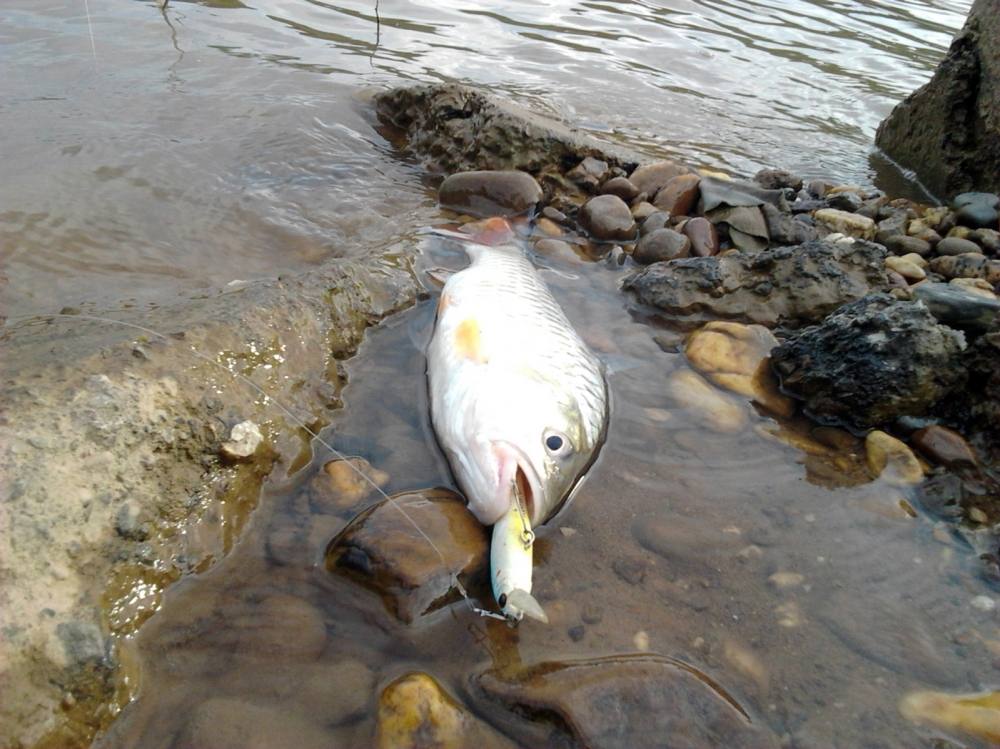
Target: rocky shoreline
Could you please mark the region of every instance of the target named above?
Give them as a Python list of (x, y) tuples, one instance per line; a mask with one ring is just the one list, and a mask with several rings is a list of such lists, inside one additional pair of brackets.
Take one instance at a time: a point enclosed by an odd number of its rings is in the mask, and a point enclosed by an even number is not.
[[(694, 370), (667, 383), (678, 398), (706, 411), (709, 429), (731, 430), (746, 417), (719, 394), (736, 392), (779, 421), (803, 410), (831, 442), (863, 436), (868, 477), (906, 488), (925, 512), (964, 533), (981, 556), (983, 575), (997, 577), (1000, 489), (995, 481), (1000, 407), (1000, 328), (997, 323), (1000, 246), (996, 196), (973, 193), (942, 207), (897, 200), (865, 186), (835, 185), (769, 168), (746, 181), (628, 152), (466, 86), (444, 85), (397, 88), (374, 98), (383, 134), (441, 178), (440, 202), (459, 225), (497, 214), (511, 216), (539, 255), (578, 257), (615, 266), (636, 315), (691, 332), (680, 344)], [(367, 327), (413, 303), (423, 291), (409, 264), (414, 247), (396, 247), (364, 261), (336, 262), (309, 276), (247, 285), (185, 306), (128, 317), (129, 322), (167, 334), (169, 341), (81, 318), (10, 325), (4, 332), (6, 408), (0, 464), (10, 480), (1, 510), (4, 529), (2, 620), (5, 632), (4, 679), (21, 687), (0, 715), (3, 745), (84, 744), (111, 721), (132, 688), (115, 646), (120, 636), (132, 633), (156, 607), (164, 588), (183, 575), (202, 571), (228, 551), (255, 505), (262, 480), (277, 466), (290, 473), (308, 457), (308, 435), (290, 418), (189, 352), (216, 352), (221, 366), (247, 376), (314, 430), (325, 424), (343, 381), (337, 362), (355, 352)], [(381, 554), (361, 519), (332, 543), (327, 565), (375, 588), (390, 583), (404, 593), (392, 605), (402, 621), (413, 620), (448, 595), (447, 582), (430, 561), (418, 572), (393, 568), (393, 554)], [(390, 685), (383, 694), (378, 731), (380, 746), (411, 746), (418, 734), (455, 742), (488, 730), (460, 715), (430, 725), (405, 707), (428, 700), (427, 716), (457, 711), (429, 677), (417, 674)], [(573, 676), (540, 672), (528, 679), (537, 691), (522, 699), (503, 673), (484, 678), (482, 688), (513, 704), (528, 698), (537, 709), (563, 710), (550, 685)], [(653, 660), (617, 664), (622, 681), (637, 689), (647, 670), (670, 685), (689, 678), (674, 665)], [(485, 558), (480, 538), (458, 556), (472, 575)], [(739, 715), (726, 712), (720, 719), (738, 736), (749, 730)], [(593, 740), (591, 726), (573, 724), (578, 739)], [(808, 449), (813, 436), (787, 439)]]

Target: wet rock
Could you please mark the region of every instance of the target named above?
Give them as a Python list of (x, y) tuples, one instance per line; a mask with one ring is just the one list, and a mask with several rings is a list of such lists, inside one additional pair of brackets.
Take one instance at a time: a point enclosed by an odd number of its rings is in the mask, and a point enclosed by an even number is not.
[(263, 437), (258, 426), (254, 422), (247, 420), (234, 425), (229, 436), (229, 440), (223, 443), (220, 448), (223, 455), (233, 460), (243, 460), (252, 456), (257, 450), (263, 441)]
[(629, 175), (630, 182), (641, 192), (645, 192), (648, 196), (653, 196), (673, 178), (691, 173), (690, 169), (677, 162), (669, 160), (665, 160), (645, 165), (639, 167)]
[(926, 278), (926, 273), (921, 266), (911, 261), (899, 256), (891, 256), (886, 259), (886, 268), (893, 271), (909, 281), (919, 281)]
[(328, 749), (333, 737), (318, 720), (284, 709), (258, 704), (235, 698), (216, 697), (196, 704), (187, 720), (187, 726), (178, 745), (203, 749), (272, 749), (276, 747), (293, 747), (304, 749)]
[(1000, 198), (996, 194), (977, 192), (971, 192), (958, 195), (954, 198), (952, 205), (956, 213), (956, 221), (961, 225), (977, 229), (997, 229), (1000, 212)]
[(461, 707), (426, 673), (410, 673), (394, 681), (383, 690), (379, 702), (375, 743), (379, 749), (464, 749), (469, 746), (484, 749), (514, 749), (515, 745)]
[(543, 217), (560, 224), (565, 224), (568, 220), (567, 216), (561, 211), (552, 206), (545, 206), (542, 210), (542, 215)]
[(568, 171), (566, 177), (576, 184), (592, 192), (596, 191), (597, 187), (607, 176), (609, 172), (609, 167), (606, 161), (589, 156), (583, 159), (579, 164)]
[(918, 299), (924, 303), (935, 318), (942, 323), (951, 327), (976, 332), (988, 330), (1000, 313), (1000, 301), (979, 295), (952, 284), (934, 283), (923, 283), (913, 289), (914, 298)]
[(890, 215), (882, 220), (878, 221), (876, 229), (876, 241), (887, 246), (890, 239), (894, 237), (906, 236), (906, 231), (911, 215), (906, 210), (896, 210)]
[(664, 211), (673, 216), (680, 216), (689, 215), (697, 203), (699, 195), (699, 185), (701, 178), (697, 175), (689, 174), (675, 177), (668, 182), (657, 192), (653, 203), (657, 209)]
[(328, 461), (314, 479), (311, 486), (310, 498), (313, 509), (318, 512), (335, 513), (355, 506), (378, 488), (384, 487), (390, 478), (386, 472), (375, 468), (363, 458), (354, 457), (345, 460), (339, 459)]
[(715, 225), (723, 225), (728, 227), (731, 240), (739, 249), (749, 252), (759, 252), (767, 248), (770, 240), (766, 223), (759, 207), (755, 206), (722, 206), (706, 212), (706, 217)]
[(935, 253), (942, 256), (957, 255), (968, 253), (981, 253), (981, 249), (972, 241), (955, 237), (946, 237), (939, 242), (934, 249)]
[(709, 176), (704, 176), (699, 184), (700, 189), (699, 212), (703, 214), (721, 207), (750, 207), (759, 206), (768, 202), (783, 211), (788, 211), (788, 205), (782, 190), (766, 190), (755, 184), (721, 179)]
[(992, 285), (985, 279), (956, 278), (949, 281), (948, 285), (987, 299), (994, 300), (998, 298)]
[(763, 188), (769, 190), (776, 190), (791, 189), (797, 192), (803, 188), (803, 180), (792, 172), (780, 169), (763, 169), (754, 174), (754, 181)]
[(920, 483), (923, 478), (923, 471), (918, 460), (909, 447), (903, 442), (882, 431), (874, 430), (867, 435), (865, 440), (866, 460), (869, 471), (873, 478), (878, 478), (895, 485), (905, 486)]
[(820, 324), (798, 332), (772, 351), (771, 356), (785, 392), (803, 400), (809, 413), (822, 420), (840, 421), (863, 428), (890, 421), (903, 415), (922, 415), (937, 401), (965, 383), (965, 371), (959, 360), (965, 344), (962, 334), (939, 324), (922, 303), (898, 301), (885, 294), (874, 294), (840, 308)]
[(801, 244), (818, 238), (818, 232), (814, 227), (782, 211), (770, 204), (763, 204), (761, 208), (765, 221), (768, 235), (772, 244), (783, 245), (792, 245)]
[(615, 195), (602, 195), (589, 199), (579, 211), (579, 223), (596, 239), (604, 241), (621, 241), (633, 239), (636, 231), (635, 221), (627, 204)]
[(630, 204), (640, 193), (639, 189), (626, 177), (614, 177), (603, 184), (600, 189), (600, 194), (608, 194), (615, 195)]
[(906, 695), (900, 702), (900, 712), (908, 719), (914, 722), (966, 735), (993, 745), (1000, 744), (1000, 691), (975, 694), (951, 694), (929, 691), (917, 691)]
[(1000, 231), (989, 229), (978, 229), (970, 234), (968, 238), (981, 246), (986, 253), (993, 255), (1000, 254)]
[(849, 192), (843, 192), (830, 195), (827, 199), (827, 204), (829, 208), (851, 213), (857, 213), (862, 206), (862, 198), (857, 194)]
[(833, 184), (825, 180), (819, 179), (809, 181), (805, 188), (810, 194), (819, 199), (824, 198), (826, 195), (834, 186)]
[(714, 226), (709, 220), (702, 217), (690, 218), (684, 225), (683, 232), (691, 241), (691, 255), (697, 257), (710, 257), (718, 254), (720, 247), (719, 238)]
[(959, 255), (936, 257), (930, 261), (930, 270), (948, 279), (959, 278), (977, 278), (984, 277), (987, 265), (987, 259), (983, 254), (976, 252)]
[(640, 235), (644, 236), (658, 229), (668, 227), (670, 219), (669, 214), (661, 211), (657, 211), (646, 218), (642, 223), (640, 230)]
[(642, 222), (654, 214), (658, 213), (656, 207), (647, 201), (639, 201), (632, 206), (631, 213), (637, 222)]
[(795, 410), (791, 400), (778, 392), (768, 357), (770, 350), (779, 343), (767, 328), (759, 325), (745, 325), (738, 323), (717, 321), (708, 323), (690, 336), (685, 349), (685, 353), (691, 364), (709, 379), (718, 385), (751, 398), (773, 412), (788, 417)]
[(690, 413), (715, 431), (726, 433), (739, 432), (747, 423), (747, 414), (745, 409), (715, 389), (697, 373), (685, 369), (673, 372), (668, 382), (668, 388), (671, 395), (677, 403), (689, 409)]
[(488, 533), (468, 511), (459, 495), (443, 488), (395, 495), (393, 499), (443, 554), (444, 560), (399, 509), (386, 500), (359, 514), (330, 544), (326, 553), (326, 566), (329, 571), (345, 574), (379, 593), (390, 611), (403, 621), (408, 623), (454, 600), (453, 572), (466, 580), (485, 569), (488, 557)]
[(517, 215), (532, 210), (542, 198), (542, 189), (531, 175), (521, 171), (471, 171), (452, 174), (443, 181), (439, 189), (439, 200), (442, 206), (458, 212), (481, 217)]
[[(777, 746), (777, 738), (751, 721), (747, 713), (725, 690), (706, 675), (685, 664), (655, 655), (635, 655), (580, 661), (542, 663), (512, 674), (489, 670), (475, 679), (475, 685), (490, 701), (502, 705), (516, 715), (530, 718), (516, 722), (520, 743), (532, 746), (569, 744), (594, 748), (670, 746), (675, 749), (688, 749), (727, 746), (756, 747)], [(549, 718), (541, 723), (531, 718)]]
[(644, 268), (625, 278), (622, 288), (635, 293), (637, 299), (689, 324), (714, 319), (728, 319), (758, 323), (771, 327), (780, 324), (794, 326), (818, 321), (840, 306), (886, 286), (884, 249), (877, 245), (857, 242), (847, 246), (818, 241), (797, 246), (772, 249), (752, 256), (739, 252), (713, 257), (683, 259)]
[(668, 228), (662, 228), (651, 232), (642, 237), (636, 246), (633, 257), (639, 264), (648, 265), (652, 263), (671, 260), (688, 256), (691, 248), (691, 242), (686, 236)]
[(826, 208), (816, 211), (813, 215), (815, 220), (833, 232), (838, 232), (851, 237), (870, 240), (875, 238), (875, 224), (872, 219), (832, 208)]
[(977, 458), (974, 450), (962, 436), (955, 431), (939, 425), (931, 425), (916, 431), (911, 437), (912, 444), (924, 455), (931, 460), (950, 469), (974, 467), (978, 464)]
[(582, 248), (576, 247), (565, 241), (557, 239), (542, 239), (534, 243), (533, 248), (538, 254), (548, 258), (556, 259), (576, 264), (575, 263), (580, 261), (580, 252)]
[(899, 256), (910, 254), (916, 254), (922, 257), (928, 257), (932, 252), (932, 247), (928, 241), (919, 238), (902, 235), (897, 235), (888, 238), (883, 243), (892, 254)]

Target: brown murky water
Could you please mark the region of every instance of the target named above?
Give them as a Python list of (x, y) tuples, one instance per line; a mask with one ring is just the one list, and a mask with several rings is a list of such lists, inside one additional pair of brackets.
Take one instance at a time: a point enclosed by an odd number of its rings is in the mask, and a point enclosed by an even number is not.
[[(922, 687), (972, 692), (998, 682), (991, 649), (1000, 639), (995, 617), (971, 605), (976, 595), (992, 595), (968, 549), (923, 517), (914, 518), (899, 505), (907, 494), (864, 475), (862, 446), (844, 432), (826, 448), (806, 423), (777, 424), (737, 396), (725, 396), (741, 410), (745, 423), (735, 431), (714, 432), (703, 413), (669, 396), (669, 374), (688, 365), (669, 343), (679, 336), (631, 314), (616, 286), (624, 270), (606, 261), (535, 257), (576, 327), (618, 370), (610, 376), (614, 411), (607, 443), (585, 486), (553, 527), (542, 528), (535, 572), (536, 592), (553, 620), (548, 626), (528, 622), (516, 631), (478, 618), (460, 602), (408, 626), (396, 622), (377, 595), (325, 570), (325, 545), (370, 498), (338, 515), (314, 511), (308, 499), (307, 483), (329, 456), (321, 447), (307, 469), (272, 481), (246, 536), (223, 563), (176, 586), (136, 639), (142, 692), (101, 746), (179, 747), (224, 745), (235, 723), (260, 722), (264, 745), (370, 745), (379, 689), (410, 670), (427, 671), (478, 715), (528, 746), (554, 742), (562, 734), (532, 733), (502, 705), (489, 700), (476, 686), (476, 676), (493, 667), (569, 662), (648, 651), (687, 662), (719, 684), (754, 720), (795, 747), (933, 746), (932, 733), (906, 723), (896, 708), (903, 694)], [(397, 491), (452, 483), (428, 424), (422, 346), (432, 322), (434, 298), (374, 331), (348, 367), (345, 406), (326, 435), (340, 451), (362, 456), (391, 477), (387, 489)], [(460, 268), (465, 260), (455, 245), (425, 238), (422, 266)]]

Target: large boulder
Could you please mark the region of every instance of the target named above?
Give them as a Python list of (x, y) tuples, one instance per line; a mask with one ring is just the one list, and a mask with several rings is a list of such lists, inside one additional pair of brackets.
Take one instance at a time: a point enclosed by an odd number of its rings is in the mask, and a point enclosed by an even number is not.
[(785, 391), (803, 400), (807, 411), (816, 418), (866, 428), (908, 415), (922, 415), (935, 403), (965, 383), (967, 374), (961, 358), (966, 343), (963, 334), (938, 323), (922, 302), (900, 301), (886, 294), (874, 294), (842, 308), (818, 325), (802, 330), (771, 351), (771, 357)]
[(653, 306), (666, 315), (689, 324), (718, 319), (728, 319), (774, 327), (779, 324), (794, 327), (817, 322), (842, 305), (886, 286), (884, 267), (885, 249), (878, 245), (863, 242), (843, 243), (812, 241), (797, 246), (781, 247), (754, 254), (734, 252), (720, 256), (689, 258), (656, 263), (633, 273), (624, 280), (622, 288), (632, 291), (640, 302)]
[(1000, 0), (976, 0), (973, 4), (966, 25), (954, 40), (948, 53), (930, 82), (903, 101), (880, 126), (876, 135), (876, 143), (904, 167), (914, 169), (927, 187), (944, 198), (969, 190), (1000, 191)]

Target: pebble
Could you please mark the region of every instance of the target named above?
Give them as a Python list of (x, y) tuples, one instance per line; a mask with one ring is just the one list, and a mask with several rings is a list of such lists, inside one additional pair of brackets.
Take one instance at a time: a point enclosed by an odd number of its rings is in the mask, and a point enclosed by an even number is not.
[(558, 223), (564, 224), (568, 221), (566, 214), (552, 206), (545, 206), (542, 211), (542, 216)]
[(923, 471), (917, 458), (905, 443), (880, 430), (874, 430), (867, 435), (865, 440), (866, 460), (870, 473), (875, 478), (880, 478), (893, 485), (913, 485), (923, 480)]
[(768, 577), (768, 582), (774, 587), (778, 589), (787, 589), (801, 586), (805, 579), (803, 574), (791, 572), (776, 572)]
[(481, 217), (517, 215), (532, 210), (543, 197), (542, 189), (534, 178), (526, 172), (510, 170), (506, 171), (478, 171), (460, 172), (447, 177), (439, 187), (439, 201), (442, 206), (459, 212)]
[(995, 255), (1000, 253), (1000, 231), (990, 229), (982, 228), (971, 233), (968, 238), (974, 241), (978, 244), (988, 253)]
[(1000, 744), (1000, 691), (976, 694), (952, 694), (930, 691), (918, 691), (907, 694), (900, 702), (899, 709), (902, 715), (909, 720), (916, 723), (933, 725), (940, 729), (958, 732), (975, 737), (991, 745)]
[(974, 522), (985, 525), (988, 521), (988, 517), (985, 511), (977, 507), (970, 507), (967, 512), (969, 519)]
[(648, 265), (655, 262), (667, 261), (690, 256), (691, 243), (688, 237), (668, 228), (661, 228), (647, 234), (640, 239), (633, 253), (633, 259), (640, 264)]
[(536, 222), (536, 228), (544, 234), (550, 237), (558, 237), (562, 236), (563, 232), (562, 228), (555, 222), (547, 218), (543, 217)]
[(633, 644), (636, 649), (641, 652), (648, 652), (650, 648), (650, 639), (648, 633), (643, 630), (638, 630), (633, 637)]
[(955, 328), (982, 332), (988, 330), (1000, 311), (1000, 303), (991, 292), (984, 292), (980, 287), (974, 290), (955, 282), (961, 281), (971, 283), (982, 279), (954, 279), (947, 284), (939, 283), (923, 283), (913, 288), (913, 296), (921, 301), (938, 321)]
[(925, 270), (929, 267), (929, 263), (926, 258), (917, 253), (908, 253), (900, 256), (901, 259), (912, 263)]
[(964, 226), (953, 226), (948, 232), (945, 238), (969, 239), (974, 230)]
[(665, 160), (638, 167), (629, 177), (634, 186), (641, 192), (653, 195), (675, 177), (690, 173), (690, 170), (677, 162), (669, 160)]
[(814, 219), (834, 232), (839, 232), (849, 236), (869, 240), (874, 239), (876, 226), (872, 219), (843, 211), (830, 208), (824, 208), (816, 211), (813, 215)]
[(787, 628), (794, 628), (801, 625), (803, 618), (798, 604), (794, 601), (788, 601), (776, 607), (775, 612), (778, 618), (778, 625)]
[(972, 607), (978, 610), (986, 612), (991, 612), (997, 610), (997, 602), (992, 598), (985, 595), (977, 595), (971, 601)]
[(917, 264), (903, 257), (893, 255), (886, 258), (885, 264), (886, 268), (897, 273), (904, 278), (911, 281), (918, 281), (926, 278), (926, 272)]
[(821, 179), (815, 179), (817, 180), (812, 180), (807, 184), (805, 189), (813, 196), (818, 199), (824, 198), (826, 195), (833, 187), (832, 183), (826, 181)]
[(620, 198), (614, 195), (602, 195), (589, 199), (579, 211), (579, 219), (581, 224), (594, 238), (604, 241), (620, 241), (633, 239), (635, 235), (636, 225), (628, 205)]
[(670, 218), (669, 214), (661, 211), (657, 211), (644, 219), (640, 229), (640, 237), (660, 229), (668, 227)]
[(651, 216), (658, 213), (658, 209), (652, 204), (647, 201), (640, 201), (632, 206), (631, 213), (637, 222), (643, 222)]
[(653, 203), (658, 209), (666, 212), (673, 216), (682, 216), (689, 215), (697, 202), (699, 194), (700, 176), (688, 174), (674, 177), (656, 193)]
[(949, 285), (962, 289), (964, 291), (989, 299), (997, 300), (997, 296), (991, 284), (984, 279), (978, 278), (954, 278), (949, 281)]
[(769, 684), (769, 675), (767, 670), (760, 658), (753, 651), (731, 639), (727, 639), (724, 644), (723, 651), (726, 660), (738, 671), (755, 683), (762, 693), (767, 693)]
[(849, 192), (841, 192), (830, 195), (827, 199), (827, 203), (830, 208), (851, 213), (856, 213), (862, 206), (863, 201), (860, 196), (855, 193)]
[(683, 228), (683, 232), (691, 240), (691, 255), (697, 257), (713, 256), (719, 253), (720, 245), (719, 237), (714, 225), (708, 220), (702, 217), (695, 217), (686, 222)]
[(668, 387), (674, 399), (689, 409), (713, 430), (726, 433), (739, 432), (747, 423), (747, 414), (745, 409), (720, 393), (694, 371), (683, 369), (673, 373), (668, 382)]
[(227, 457), (234, 460), (243, 460), (252, 456), (257, 450), (263, 441), (263, 436), (258, 426), (253, 421), (247, 420), (233, 426), (228, 440), (221, 445), (221, 452)]
[(766, 189), (791, 189), (797, 191), (801, 190), (803, 186), (803, 182), (802, 178), (789, 171), (781, 169), (769, 169), (765, 168), (757, 172), (754, 176), (753, 180), (762, 187)]
[(602, 185), (599, 192), (602, 194), (608, 194), (615, 195), (624, 201), (629, 203), (639, 196), (640, 191), (627, 177), (613, 177)]
[(943, 276), (948, 279), (963, 277), (968, 278), (977, 278), (985, 275), (987, 261), (984, 255), (977, 251), (976, 253), (968, 253), (957, 255), (935, 257), (930, 262), (930, 270)]
[(902, 256), (910, 254), (915, 254), (922, 257), (927, 257), (932, 253), (933, 249), (929, 242), (920, 238), (903, 235), (896, 235), (886, 239), (883, 243), (892, 254)]
[(557, 239), (545, 238), (547, 239), (541, 239), (534, 243), (533, 247), (536, 252), (543, 256), (576, 263), (580, 260), (580, 256), (574, 246), (567, 242)]
[(937, 463), (953, 469), (960, 467), (972, 467), (978, 463), (974, 450), (962, 436), (955, 431), (939, 425), (931, 425), (915, 431), (911, 438), (912, 445), (930, 459)]
[(327, 462), (312, 484), (311, 501), (315, 511), (334, 513), (355, 506), (373, 492), (372, 482), (380, 488), (385, 486), (389, 480), (389, 475), (385, 472), (375, 468), (363, 458), (357, 458), (337, 459)]
[(998, 222), (998, 208), (1000, 208), (1000, 197), (994, 194), (978, 192), (968, 192), (956, 196), (952, 203), (956, 216), (956, 220), (959, 224), (973, 228), (997, 228)]
[(954, 255), (961, 255), (967, 253), (981, 253), (981, 249), (976, 243), (969, 240), (956, 237), (945, 237), (936, 245), (935, 250), (936, 254), (943, 256)]
[(581, 162), (566, 173), (566, 177), (576, 184), (592, 192), (597, 190), (598, 185), (608, 176), (609, 170), (607, 162), (589, 156), (584, 158)]

